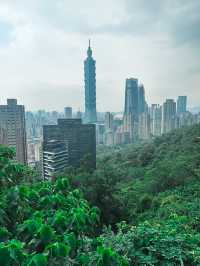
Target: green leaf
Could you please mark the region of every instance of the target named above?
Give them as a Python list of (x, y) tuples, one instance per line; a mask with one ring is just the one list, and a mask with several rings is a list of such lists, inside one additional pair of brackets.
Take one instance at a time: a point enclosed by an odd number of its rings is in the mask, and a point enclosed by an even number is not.
[(5, 241), (9, 238), (10, 234), (6, 228), (4, 227), (0, 227), (0, 242), (4, 242)]
[(47, 225), (42, 225), (39, 231), (39, 234), (40, 240), (46, 243), (46, 242), (50, 242), (53, 238), (54, 234), (54, 232), (51, 226)]
[(68, 256), (69, 252), (70, 252), (70, 248), (69, 246), (62, 243), (61, 243), (58, 242), (54, 243), (48, 246), (47, 249), (50, 250), (52, 256), (55, 257), (64, 257)]
[(10, 264), (11, 262), (10, 253), (8, 247), (7, 247), (4, 245), (0, 243), (0, 265), (4, 266), (8, 266), (12, 265)]
[(47, 266), (48, 264), (48, 262), (46, 256), (42, 254), (37, 254), (33, 256), (28, 263), (27, 266)]

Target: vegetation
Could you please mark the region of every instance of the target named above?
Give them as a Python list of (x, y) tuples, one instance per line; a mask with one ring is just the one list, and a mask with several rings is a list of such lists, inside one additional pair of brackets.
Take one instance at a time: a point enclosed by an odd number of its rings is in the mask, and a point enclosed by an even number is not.
[[(100, 154), (96, 171), (90, 174), (82, 169), (77, 172), (70, 175), (73, 186), (78, 187), (83, 191), (85, 196), (93, 205), (97, 206), (101, 209), (102, 215), (103, 223), (114, 225), (122, 220), (125, 220), (134, 225), (139, 223), (146, 212), (150, 215), (150, 211), (154, 217), (158, 212), (158, 208), (162, 206), (161, 202), (165, 195), (177, 195), (177, 189), (182, 192), (188, 189), (192, 190), (191, 185), (195, 183), (198, 188), (200, 177), (200, 125), (181, 129), (155, 139), (149, 143), (135, 146), (131, 145), (106, 155), (104, 157)], [(172, 199), (173, 204), (178, 203)], [(176, 206), (172, 209), (176, 212)], [(189, 194), (183, 196), (186, 198)]]
[(0, 266), (19, 265), (39, 266), (48, 265), (88, 265), (107, 266), (114, 265), (118, 266), (129, 265), (200, 265), (200, 125), (188, 128), (180, 129), (161, 137), (157, 138), (150, 143), (134, 146), (128, 146), (112, 150), (100, 151), (97, 168), (94, 172), (89, 172), (89, 164), (83, 161), (79, 170), (68, 169), (65, 174), (52, 181), (38, 181), (31, 170), (13, 161), (14, 152), (8, 148), (0, 146)]

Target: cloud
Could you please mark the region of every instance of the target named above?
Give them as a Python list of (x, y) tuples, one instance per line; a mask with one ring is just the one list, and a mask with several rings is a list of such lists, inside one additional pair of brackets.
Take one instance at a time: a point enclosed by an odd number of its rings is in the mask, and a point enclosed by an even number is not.
[[(130, 76), (138, 77), (145, 86), (149, 102), (162, 102), (165, 97), (170, 95), (175, 96), (183, 91), (189, 94), (191, 104), (197, 104), (200, 97), (199, 88), (200, 70), (198, 56), (200, 33), (200, 2), (196, 0), (165, 0), (161, 1), (155, 0), (148, 1), (144, 0), (87, 0), (83, 1), (77, 0), (70, 1), (64, 0), (0, 0), (0, 70), (1, 74), (0, 87), (5, 88), (1, 98), (4, 99), (9, 96), (21, 97), (31, 108), (51, 108), (62, 110), (65, 103), (77, 109), (84, 106), (83, 61), (86, 55), (88, 37), (92, 37), (92, 45), (94, 52), (94, 56), (97, 61), (97, 98), (99, 110), (122, 110), (124, 102), (124, 79)], [(107, 94), (111, 98), (115, 95), (115, 102), (108, 101)], [(53, 107), (54, 91), (57, 97), (54, 108)], [(36, 95), (42, 95), (36, 101)]]

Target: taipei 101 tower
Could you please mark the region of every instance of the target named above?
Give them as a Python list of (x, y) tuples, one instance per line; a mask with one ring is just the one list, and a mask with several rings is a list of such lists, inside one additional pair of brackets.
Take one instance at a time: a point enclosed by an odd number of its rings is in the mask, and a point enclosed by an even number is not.
[(89, 41), (89, 46), (87, 52), (87, 57), (84, 62), (84, 70), (85, 90), (85, 122), (88, 123), (94, 123), (97, 121), (96, 106), (96, 61), (93, 59), (92, 54), (92, 50), (90, 44), (90, 39)]

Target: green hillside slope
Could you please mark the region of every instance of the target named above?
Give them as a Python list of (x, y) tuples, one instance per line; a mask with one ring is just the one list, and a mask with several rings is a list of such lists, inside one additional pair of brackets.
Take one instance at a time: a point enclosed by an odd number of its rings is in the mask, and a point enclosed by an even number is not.
[(0, 145), (0, 266), (16, 266), (71, 265), (96, 266), (154, 265), (159, 266), (166, 265), (200, 265), (200, 124), (192, 127), (177, 130), (167, 135), (157, 138), (150, 143), (126, 146), (111, 152), (106, 151), (105, 156), (102, 150), (98, 160), (97, 169), (91, 173), (85, 160), (79, 170), (69, 169), (54, 181), (36, 181), (33, 171), (13, 161), (14, 151)]

